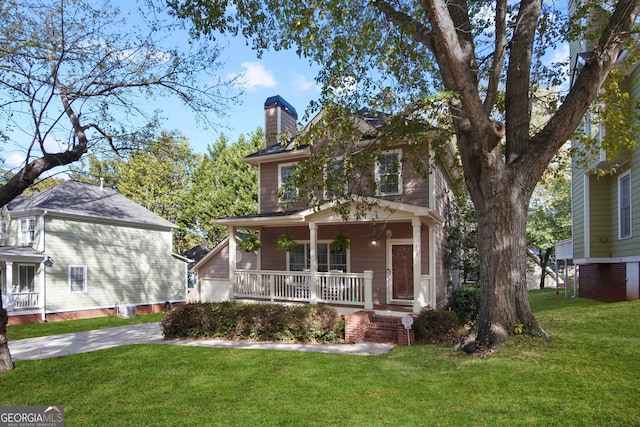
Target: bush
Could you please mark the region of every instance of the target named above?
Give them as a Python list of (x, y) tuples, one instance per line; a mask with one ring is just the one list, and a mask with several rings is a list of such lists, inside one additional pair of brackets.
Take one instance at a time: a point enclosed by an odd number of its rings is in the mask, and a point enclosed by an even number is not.
[(455, 289), (451, 294), (449, 298), (449, 308), (456, 313), (461, 322), (466, 323), (474, 323), (478, 314), (480, 303), (480, 290), (479, 286), (473, 285), (468, 285)]
[(460, 327), (460, 323), (456, 312), (445, 310), (439, 310), (423, 309), (420, 312), (414, 326), (415, 332), (415, 338), (418, 343), (448, 343), (457, 341), (459, 339), (458, 334)]
[(319, 342), (335, 342), (344, 339), (344, 322), (341, 315), (333, 308), (318, 304), (302, 306), (289, 306), (274, 304), (245, 304), (229, 302), (221, 303), (193, 303), (175, 309), (166, 315), (162, 323), (165, 338), (213, 338), (246, 339), (270, 341)]

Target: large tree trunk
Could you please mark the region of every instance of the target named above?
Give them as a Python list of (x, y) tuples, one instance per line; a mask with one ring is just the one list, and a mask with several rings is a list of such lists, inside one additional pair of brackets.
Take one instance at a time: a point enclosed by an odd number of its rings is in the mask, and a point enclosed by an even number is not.
[(0, 372), (7, 371), (13, 369), (14, 365), (11, 357), (8, 345), (7, 328), (8, 319), (8, 315), (7, 310), (2, 307), (2, 297), (0, 292)]

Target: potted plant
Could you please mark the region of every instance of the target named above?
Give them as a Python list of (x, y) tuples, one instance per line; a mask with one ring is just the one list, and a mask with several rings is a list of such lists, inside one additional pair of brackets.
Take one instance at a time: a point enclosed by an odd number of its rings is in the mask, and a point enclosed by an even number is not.
[(341, 233), (337, 233), (334, 237), (331, 243), (330, 244), (330, 248), (333, 250), (345, 250), (349, 248), (350, 246), (350, 242), (348, 238), (345, 234)]
[(249, 235), (242, 240), (240, 244), (241, 249), (242, 249), (246, 252), (255, 252), (259, 250), (261, 246), (261, 243), (257, 236), (253, 235)]
[(285, 233), (280, 236), (277, 241), (277, 249), (283, 251), (289, 251), (293, 250), (297, 247), (298, 243), (288, 234)]

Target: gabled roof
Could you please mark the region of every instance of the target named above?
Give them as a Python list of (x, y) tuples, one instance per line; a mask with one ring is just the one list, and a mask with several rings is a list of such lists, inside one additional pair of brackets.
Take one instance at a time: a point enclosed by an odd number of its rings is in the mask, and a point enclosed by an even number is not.
[(75, 181), (67, 181), (55, 187), (30, 196), (20, 196), (10, 202), (6, 206), (7, 210), (13, 214), (23, 212), (41, 212), (45, 211), (63, 216), (92, 218), (154, 226), (164, 228), (175, 228), (175, 225), (140, 205), (128, 199), (112, 189)]

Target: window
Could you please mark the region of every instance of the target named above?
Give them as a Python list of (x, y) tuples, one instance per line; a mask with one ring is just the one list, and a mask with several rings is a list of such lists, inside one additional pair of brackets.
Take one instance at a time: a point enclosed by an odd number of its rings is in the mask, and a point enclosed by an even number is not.
[(3, 240), (8, 238), (8, 225), (7, 221), (3, 220), (1, 221), (0, 222), (0, 240)]
[(331, 199), (334, 197), (342, 195), (345, 191), (346, 187), (346, 183), (347, 175), (346, 177), (345, 159), (342, 157), (328, 161), (324, 171), (325, 189), (324, 195), (326, 199)]
[(35, 217), (30, 217), (26, 218), (20, 218), (18, 221), (18, 237), (19, 243), (24, 244), (29, 244), (33, 242), (35, 238)]
[[(284, 202), (293, 201), (297, 193), (297, 189), (292, 185), (291, 181), (293, 172), (293, 168), (294, 164), (283, 164), (279, 166), (279, 180), (278, 184), (279, 192), (279, 201)], [(286, 187), (284, 186), (289, 183)]]
[(622, 239), (631, 237), (632, 233), (632, 220), (631, 197), (631, 180), (630, 171), (620, 176), (618, 183), (619, 203), (618, 215), (619, 233), (619, 238)]
[(19, 265), (18, 278), (18, 292), (35, 292), (35, 265)]
[(81, 292), (86, 293), (87, 271), (86, 266), (69, 266), (69, 284), (70, 292)]
[[(347, 249), (336, 250), (332, 250), (328, 242), (317, 243), (317, 260), (319, 272), (328, 272), (334, 270), (339, 270), (343, 272), (348, 272)], [(289, 253), (289, 271), (304, 271), (310, 269), (310, 243), (299, 243), (297, 248)]]
[(378, 158), (375, 171), (375, 177), (377, 185), (377, 195), (387, 195), (402, 194), (401, 161), (401, 150), (396, 150), (384, 153)]

